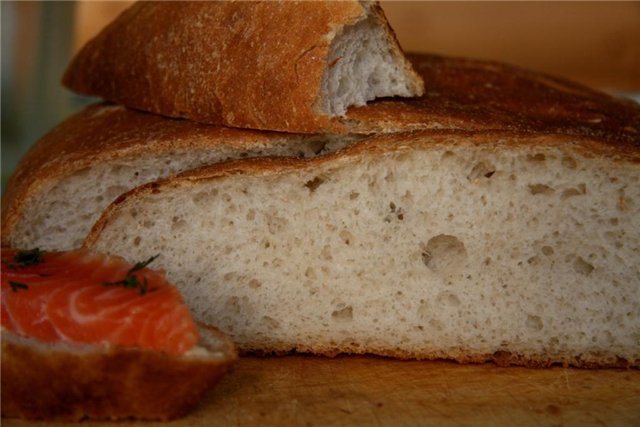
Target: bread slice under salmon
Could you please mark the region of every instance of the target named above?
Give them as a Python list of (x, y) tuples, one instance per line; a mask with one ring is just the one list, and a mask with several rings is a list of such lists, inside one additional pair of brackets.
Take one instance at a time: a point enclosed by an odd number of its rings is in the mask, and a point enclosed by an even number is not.
[(198, 404), (204, 394), (230, 367), (237, 358), (235, 348), (229, 339), (212, 327), (201, 327), (200, 332), (201, 344), (184, 355), (177, 355), (145, 349), (66, 343), (46, 343), (2, 331), (2, 403), (2, 416), (61, 421), (76, 421), (84, 419), (125, 419), (168, 420), (184, 415)]
[(640, 366), (640, 141), (614, 142), (580, 136), (501, 131), (421, 131), (375, 138), (328, 155), (302, 160), (283, 158), (248, 159), (208, 166), (134, 189), (118, 198), (103, 214), (86, 241), (87, 248), (137, 259), (159, 253), (158, 263), (179, 288), (197, 320), (215, 324), (232, 336), (241, 351), (284, 352), (295, 350), (322, 354), (369, 353), (409, 358), (447, 358), (463, 361), (545, 365), (559, 363), (585, 367)]
[(350, 1), (292, 2), (139, 2), (127, 10), (81, 50), (71, 63), (64, 77), (64, 84), (74, 91), (97, 96), (132, 107), (172, 117), (183, 117), (202, 122), (236, 127), (294, 132), (340, 131), (342, 125), (331, 118), (343, 116), (349, 106), (360, 105), (378, 97), (423, 95), (424, 84), (403, 54), (378, 2)]

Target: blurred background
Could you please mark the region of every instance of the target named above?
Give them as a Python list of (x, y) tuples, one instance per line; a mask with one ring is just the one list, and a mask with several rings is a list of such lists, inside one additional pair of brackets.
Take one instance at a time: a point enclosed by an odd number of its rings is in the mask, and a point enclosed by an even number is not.
[[(640, 2), (425, 2), (381, 1), (382, 5), (404, 49), (413, 52), (430, 52), (449, 55), (498, 60), (569, 78), (617, 95), (640, 99)], [(60, 79), (71, 57), (83, 44), (133, 2), (129, 1), (11, 1), (1, 0), (1, 155), (2, 190), (19, 159), (34, 142), (59, 122), (93, 100), (72, 94), (61, 86)]]

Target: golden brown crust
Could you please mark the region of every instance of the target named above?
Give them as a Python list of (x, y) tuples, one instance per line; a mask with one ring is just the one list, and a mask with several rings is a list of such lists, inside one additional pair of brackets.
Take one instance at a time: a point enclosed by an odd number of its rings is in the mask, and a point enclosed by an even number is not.
[(569, 81), (513, 66), (496, 62), (431, 55), (409, 55), (415, 68), (424, 79), (426, 91), (423, 97), (407, 99), (385, 99), (373, 101), (366, 106), (350, 109), (345, 123), (350, 131), (360, 133), (393, 132), (420, 129), (502, 130), (516, 133), (543, 134), (560, 134), (624, 144), (637, 149), (640, 145), (640, 104), (630, 100), (620, 99)]
[(311, 354), (329, 357), (334, 357), (344, 354), (361, 354), (381, 356), (404, 360), (450, 360), (464, 364), (474, 364), (493, 363), (501, 367), (516, 366), (522, 366), (530, 368), (546, 368), (554, 366), (574, 367), (588, 369), (612, 368), (629, 369), (640, 369), (640, 359), (636, 358), (627, 359), (599, 353), (592, 353), (579, 355), (559, 354), (554, 355), (546, 354), (520, 354), (499, 350), (492, 353), (483, 353), (461, 348), (448, 351), (438, 351), (428, 350), (411, 352), (396, 350), (368, 348), (364, 349), (356, 347), (322, 347), (298, 346), (294, 349), (291, 345), (271, 343), (260, 348), (251, 347), (239, 349), (242, 355), (271, 356), (284, 356), (290, 354)]
[[(172, 117), (184, 117), (201, 122), (245, 128), (277, 130), (295, 132), (339, 131), (342, 125), (315, 109), (320, 97), (322, 80), (333, 38), (346, 26), (357, 22), (366, 16), (366, 8), (358, 1), (326, 2), (140, 2), (131, 7), (94, 39), (88, 43), (72, 61), (63, 79), (64, 84), (74, 91), (97, 96), (132, 107)], [(389, 41), (401, 53), (391, 29), (386, 25)], [(387, 23), (379, 7), (373, 7), (374, 16)], [(406, 61), (406, 68), (418, 83), (419, 78)]]
[(111, 347), (107, 348), (68, 344), (52, 345), (40, 343), (2, 331), (2, 416), (34, 419), (74, 421), (86, 418), (97, 419), (123, 419), (127, 418), (169, 420), (183, 415), (197, 405), (203, 395), (230, 367), (237, 357), (232, 343), (219, 332), (210, 327), (208, 333), (217, 344), (209, 350), (211, 354), (206, 357), (180, 357), (154, 351)]
[(276, 356), (283, 356), (291, 354), (310, 354), (328, 357), (335, 357), (346, 354), (372, 355), (404, 360), (448, 360), (463, 364), (474, 364), (493, 363), (501, 367), (516, 366), (522, 366), (530, 368), (546, 368), (554, 366), (574, 367), (587, 369), (610, 368), (633, 369), (640, 369), (640, 358), (637, 353), (627, 358), (601, 351), (587, 352), (580, 354), (572, 354), (560, 351), (541, 354), (540, 353), (508, 351), (500, 349), (490, 353), (482, 352), (462, 346), (445, 349), (430, 347), (409, 351), (398, 348), (392, 349), (388, 347), (360, 346), (347, 344), (331, 345), (312, 344), (308, 345), (293, 344), (289, 342), (280, 342), (272, 340), (249, 344), (237, 343), (238, 350), (242, 356), (252, 355), (261, 357)]

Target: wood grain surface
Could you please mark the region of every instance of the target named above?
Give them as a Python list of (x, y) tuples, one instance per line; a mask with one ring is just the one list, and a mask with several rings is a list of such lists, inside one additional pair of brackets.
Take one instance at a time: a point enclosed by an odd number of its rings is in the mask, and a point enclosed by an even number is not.
[[(170, 426), (373, 426), (382, 425), (405, 426), (470, 426), (474, 425), (511, 426), (640, 426), (640, 370), (584, 370), (569, 368), (533, 369), (521, 368), (501, 368), (494, 365), (463, 365), (439, 361), (400, 361), (375, 357), (343, 356), (332, 359), (308, 356), (287, 356), (275, 358), (243, 357), (231, 372), (207, 395), (198, 409), (185, 418), (171, 422)], [(4, 426), (48, 426), (52, 423), (2, 419)], [(83, 422), (80, 427), (138, 425), (134, 423)], [(160, 423), (147, 422), (140, 425), (154, 427)], [(58, 425), (79, 426), (71, 423)]]

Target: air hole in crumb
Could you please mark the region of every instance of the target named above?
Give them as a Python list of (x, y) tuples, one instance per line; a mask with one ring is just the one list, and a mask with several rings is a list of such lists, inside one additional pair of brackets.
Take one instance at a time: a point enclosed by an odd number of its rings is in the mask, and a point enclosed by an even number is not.
[(429, 327), (437, 331), (441, 331), (444, 330), (445, 327), (443, 322), (439, 320), (431, 318), (428, 322)]
[(532, 195), (543, 194), (550, 194), (554, 192), (553, 188), (547, 185), (543, 184), (529, 184), (528, 186), (530, 191)]
[(421, 304), (419, 306), (417, 310), (418, 316), (421, 318), (426, 318), (431, 312), (431, 310), (428, 303), (423, 300), (421, 300)]
[(422, 259), (425, 265), (431, 270), (435, 272), (448, 273), (460, 267), (465, 261), (467, 257), (467, 253), (464, 244), (454, 236), (441, 234), (431, 238), (422, 248)]
[(543, 162), (547, 159), (546, 158), (545, 154), (541, 153), (537, 153), (534, 155), (527, 155), (527, 160), (533, 162)]
[(135, 246), (139, 246), (141, 242), (141, 238), (140, 236), (136, 236), (133, 241), (133, 245)]
[(263, 316), (262, 318), (262, 322), (264, 326), (268, 329), (277, 329), (280, 327), (280, 323), (275, 319), (272, 318), (268, 316)]
[(391, 171), (390, 171), (385, 175), (384, 180), (387, 182), (394, 182), (395, 180), (395, 176), (393, 172)]
[(550, 246), (543, 246), (541, 249), (542, 253), (547, 256), (550, 256), (554, 254), (554, 249)]
[(442, 156), (442, 160), (448, 159), (451, 158), (455, 156), (455, 153), (451, 151), (447, 150), (449, 151), (445, 151)]
[(219, 190), (215, 189), (210, 192), (204, 191), (197, 193), (192, 196), (192, 200), (195, 205), (202, 208), (207, 208), (215, 204), (215, 199)]
[(573, 263), (573, 267), (575, 272), (586, 276), (590, 275), (593, 270), (594, 270), (594, 266), (588, 262), (583, 259), (583, 258), (579, 256), (577, 257), (576, 257)]
[(393, 220), (396, 219), (400, 221), (404, 220), (404, 212), (403, 208), (396, 206), (395, 202), (390, 202), (389, 206), (390, 212), (386, 217), (385, 215), (384, 221), (389, 223)]
[(346, 306), (346, 307), (336, 310), (333, 311), (331, 315), (333, 319), (335, 319), (341, 321), (348, 321), (353, 319), (353, 310), (351, 306)]
[(328, 261), (332, 261), (333, 259), (332, 253), (331, 252), (331, 248), (329, 245), (325, 245), (322, 250), (321, 253), (322, 260), (323, 259)]
[(350, 245), (353, 241), (353, 236), (350, 232), (346, 230), (342, 230), (339, 234), (339, 235), (342, 240), (346, 245)]
[(576, 161), (571, 157), (566, 156), (562, 158), (561, 163), (563, 166), (569, 169), (576, 169), (577, 165)]
[(458, 306), (460, 305), (460, 301), (458, 297), (454, 293), (447, 291), (438, 294), (437, 298), (436, 296), (436, 301), (441, 304), (447, 304), (451, 306)]
[(527, 263), (531, 265), (536, 265), (538, 264), (540, 260), (537, 256), (534, 256), (527, 259)]
[(232, 296), (227, 299), (227, 301), (226, 306), (230, 308), (233, 312), (238, 313), (240, 312), (240, 301), (238, 297), (236, 296)]
[(571, 197), (578, 196), (586, 194), (586, 185), (583, 183), (577, 185), (577, 187), (564, 190), (561, 195), (561, 200), (565, 200)]
[(354, 200), (358, 198), (359, 197), (359, 193), (355, 191), (351, 191), (349, 195), (349, 199), (352, 200)]
[(175, 215), (172, 219), (172, 223), (171, 228), (172, 231), (179, 231), (185, 228), (187, 224), (185, 220), (180, 217), (176, 216)]
[(489, 178), (495, 174), (496, 168), (492, 165), (488, 163), (482, 162), (478, 162), (472, 169), (466, 178), (470, 181), (474, 181), (481, 178)]
[(526, 327), (532, 330), (539, 331), (543, 329), (543, 323), (540, 317), (541, 316), (528, 315), (525, 323)]
[(320, 177), (316, 177), (306, 182), (305, 185), (310, 191), (310, 192), (314, 192), (319, 186), (325, 182), (325, 180)]
[(251, 288), (256, 289), (260, 287), (261, 287), (262, 283), (256, 279), (252, 279), (248, 282), (248, 286)]
[(305, 277), (306, 277), (310, 279), (316, 279), (317, 277), (315, 271), (312, 267), (308, 267), (305, 272)]

